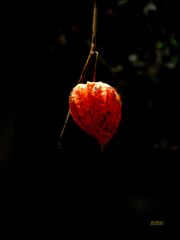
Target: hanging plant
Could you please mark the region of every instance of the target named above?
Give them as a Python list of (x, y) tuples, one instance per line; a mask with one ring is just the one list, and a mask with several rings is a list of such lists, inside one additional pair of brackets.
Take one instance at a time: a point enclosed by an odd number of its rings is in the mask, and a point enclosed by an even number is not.
[(107, 84), (102, 82), (88, 82), (85, 84), (79, 84), (74, 87), (70, 95), (69, 100), (70, 113), (75, 121), (81, 129), (88, 133), (92, 137), (96, 138), (102, 147), (109, 142), (109, 141), (115, 133), (119, 125), (121, 118), (121, 101), (120, 97), (117, 93), (114, 88)]
[[(89, 55), (83, 69), (78, 83), (72, 90), (69, 97), (69, 109), (65, 123), (61, 133), (61, 137), (63, 136), (64, 130), (68, 120), (69, 116), (71, 115), (73, 119), (79, 127), (92, 137), (96, 138), (101, 146), (101, 150), (107, 144), (116, 132), (118, 128), (121, 119), (122, 113), (122, 103), (120, 95), (116, 91), (115, 89), (106, 83), (100, 82), (96, 82), (96, 69), (98, 57), (98, 53), (96, 50), (96, 32), (97, 12), (96, 1), (94, 1), (93, 23), (92, 28), (92, 39), (90, 51)], [(95, 62), (93, 72), (93, 82), (88, 81), (84, 84), (83, 82), (86, 77), (87, 69), (94, 55), (95, 55)]]

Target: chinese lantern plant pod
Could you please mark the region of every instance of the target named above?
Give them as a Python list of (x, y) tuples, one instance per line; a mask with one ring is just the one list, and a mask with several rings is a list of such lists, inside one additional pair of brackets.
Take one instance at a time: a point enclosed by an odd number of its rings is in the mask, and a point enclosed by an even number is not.
[[(119, 124), (121, 120), (122, 110), (122, 105), (121, 98), (118, 94), (114, 88), (107, 84), (102, 82), (96, 82), (96, 68), (98, 56), (98, 52), (96, 50), (96, 31), (97, 13), (96, 0), (94, 0), (93, 20), (92, 27), (92, 38), (90, 51), (85, 64), (81, 73), (78, 83), (72, 90), (69, 97), (69, 110), (63, 127), (60, 136), (62, 140), (62, 137), (70, 114), (74, 120), (79, 127), (91, 136), (98, 140), (102, 150), (104, 146), (108, 143), (116, 132), (118, 128)], [(95, 64), (94, 65), (92, 82), (82, 83), (86, 78), (87, 70), (91, 63)]]
[(101, 146), (102, 147), (107, 144), (116, 132), (118, 128), (121, 119), (122, 111), (122, 104), (120, 96), (113, 87), (105, 83), (101, 82), (87, 82), (86, 84), (80, 83), (75, 86), (72, 90), (69, 97), (69, 108), (71, 116), (79, 127), (91, 136), (97, 139)]

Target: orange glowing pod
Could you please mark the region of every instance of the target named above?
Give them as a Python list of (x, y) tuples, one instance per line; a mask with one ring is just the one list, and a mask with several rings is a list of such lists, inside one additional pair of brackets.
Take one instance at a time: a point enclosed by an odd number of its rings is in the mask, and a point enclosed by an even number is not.
[(71, 116), (79, 127), (91, 136), (97, 139), (101, 146), (102, 147), (107, 144), (116, 132), (118, 128), (121, 119), (122, 113), (122, 105), (121, 98), (114, 88), (107, 84), (102, 82), (87, 82), (86, 84), (80, 83), (75, 86), (72, 90), (69, 97), (69, 108)]

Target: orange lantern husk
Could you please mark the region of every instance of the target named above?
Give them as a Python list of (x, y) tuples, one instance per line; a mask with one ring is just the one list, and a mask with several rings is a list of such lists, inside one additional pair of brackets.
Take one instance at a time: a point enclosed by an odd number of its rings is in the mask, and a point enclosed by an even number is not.
[(75, 86), (72, 90), (69, 97), (69, 108), (71, 116), (79, 127), (91, 136), (97, 139), (100, 144), (102, 149), (110, 140), (116, 132), (118, 128), (121, 119), (122, 113), (122, 103), (121, 98), (114, 88), (107, 84), (102, 82), (87, 82), (86, 84), (80, 83)]

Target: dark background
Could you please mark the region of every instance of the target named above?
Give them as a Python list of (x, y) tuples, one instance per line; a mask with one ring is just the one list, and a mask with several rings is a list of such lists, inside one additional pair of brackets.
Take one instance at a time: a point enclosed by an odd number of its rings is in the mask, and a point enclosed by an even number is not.
[[(97, 142), (79, 129), (70, 117), (60, 149), (57, 148), (60, 132), (64, 123), (68, 109), (68, 97), (72, 88), (76, 85), (89, 51), (91, 36), (92, 13), (93, 7), (92, 1), (72, 0), (55, 2), (15, 4), (4, 8), (7, 13), (4, 19), (5, 43), (2, 47), (4, 51), (2, 77), (3, 86), (1, 96), (0, 143), (0, 177), (1, 211), (6, 214), (7, 222), (15, 224), (19, 215), (24, 227), (33, 229), (41, 223), (44, 227), (53, 224), (55, 232), (78, 235), (88, 236), (98, 230), (98, 236), (107, 235), (112, 239), (123, 236), (132, 236), (144, 239), (154, 239), (166, 234), (170, 229), (171, 235), (175, 233), (178, 222), (177, 214), (178, 202), (178, 166), (180, 146), (180, 89), (178, 85), (179, 77), (179, 37), (178, 10), (177, 1), (154, 1), (98, 0), (97, 49), (102, 60), (98, 60), (97, 73), (97, 81), (107, 82), (118, 90), (122, 97), (123, 105), (122, 121), (116, 134), (102, 153)], [(164, 226), (150, 226), (150, 220), (157, 220), (164, 221)], [(33, 225), (26, 223), (32, 218)]]

